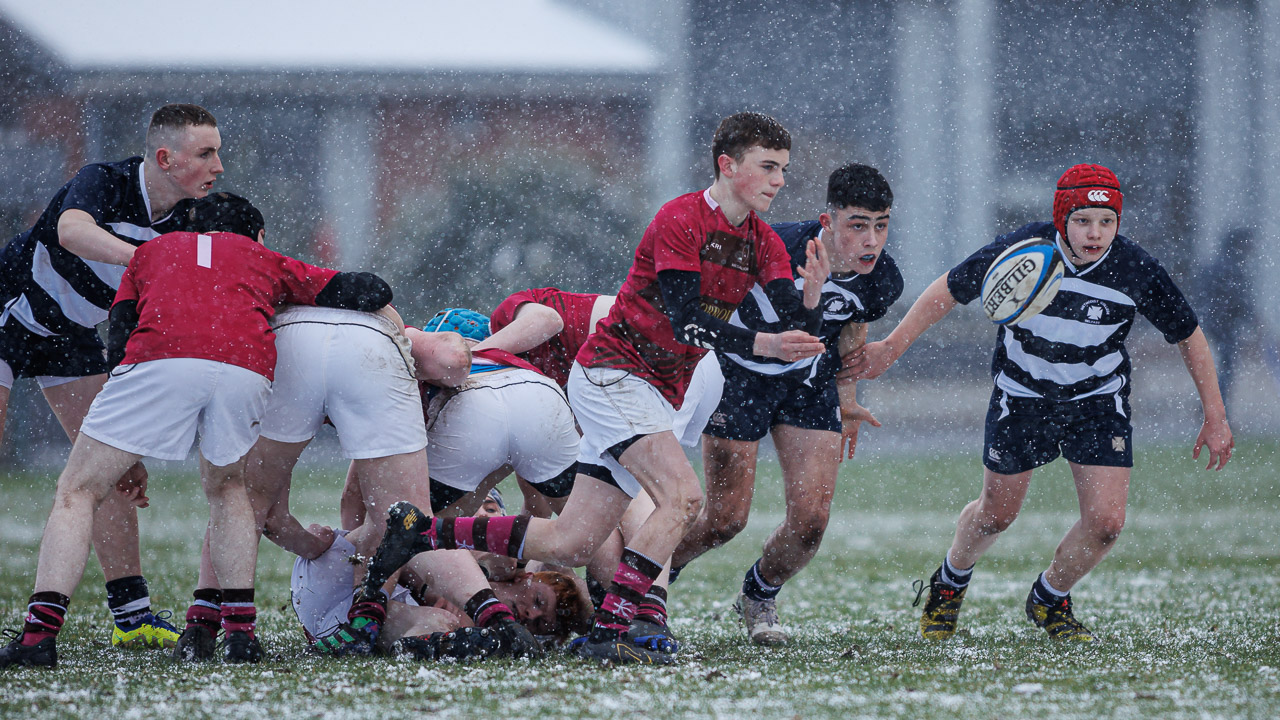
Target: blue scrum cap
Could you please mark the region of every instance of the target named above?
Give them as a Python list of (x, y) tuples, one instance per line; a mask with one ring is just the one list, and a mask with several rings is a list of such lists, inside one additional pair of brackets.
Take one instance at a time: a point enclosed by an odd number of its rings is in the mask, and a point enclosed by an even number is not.
[(484, 340), (491, 334), (488, 317), (476, 311), (464, 308), (447, 308), (438, 312), (424, 324), (423, 330), (429, 332), (455, 332), (467, 338), (478, 341)]

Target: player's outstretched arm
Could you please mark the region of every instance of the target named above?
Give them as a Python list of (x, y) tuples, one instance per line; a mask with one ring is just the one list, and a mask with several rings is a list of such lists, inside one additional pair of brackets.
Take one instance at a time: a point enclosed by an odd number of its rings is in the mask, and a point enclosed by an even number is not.
[(1178, 343), (1182, 358), (1194, 383), (1202, 405), (1204, 420), (1193, 449), (1193, 459), (1199, 459), (1202, 447), (1208, 447), (1210, 455), (1206, 469), (1222, 469), (1229, 460), (1234, 446), (1234, 439), (1227, 420), (1225, 407), (1219, 387), (1216, 369), (1211, 350), (1202, 329), (1198, 327), (1191, 335)]
[(526, 302), (516, 310), (513, 320), (507, 325), (476, 345), (473, 350), (497, 348), (516, 354), (525, 352), (542, 344), (563, 330), (564, 322), (560, 314), (551, 308), (534, 302)]
[(82, 210), (70, 209), (65, 211), (59, 216), (57, 227), (59, 244), (65, 249), (84, 259), (118, 265), (127, 266), (132, 258), (136, 248), (100, 227), (91, 214)]
[(894, 330), (882, 341), (870, 343), (842, 358), (843, 366), (836, 376), (842, 379), (872, 379), (880, 376), (927, 330), (943, 318), (958, 304), (947, 286), (947, 273), (926, 288)]

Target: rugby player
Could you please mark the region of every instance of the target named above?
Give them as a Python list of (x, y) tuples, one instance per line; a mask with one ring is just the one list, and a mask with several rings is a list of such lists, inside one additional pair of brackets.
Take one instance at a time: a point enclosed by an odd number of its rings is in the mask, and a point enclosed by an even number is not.
[(275, 349), (269, 323), (276, 304), (287, 302), (372, 311), (389, 303), (391, 289), (377, 276), (319, 268), (273, 252), (261, 245), (265, 232), (261, 213), (244, 199), (221, 192), (178, 208), (185, 232), (172, 232), (139, 247), (123, 276), (110, 314), (109, 363), (119, 365), (89, 410), (61, 477), (42, 541), (35, 586), (22, 630), (0, 653), (0, 667), (16, 665), (56, 666), (56, 636), (63, 625), (70, 599), (83, 574), (94, 528), (91, 518), (122, 472), (145, 456), (184, 459), (199, 429), (201, 479), (210, 507), (210, 563), (224, 587), (220, 621), (226, 636), (224, 658), (228, 663), (257, 662), (263, 653), (255, 633), (254, 578), (258, 536), (243, 477), (246, 456), (257, 437), (275, 366)]
[[(201, 106), (174, 103), (157, 109), (149, 119), (144, 156), (85, 166), (57, 192), (34, 226), (0, 249), (0, 438), (14, 379), (34, 377), (68, 438), (74, 443), (88, 408), (107, 380), (105, 354), (96, 326), (105, 321), (121, 276), (138, 245), (174, 228), (172, 209), (181, 199), (205, 197), (223, 170), (220, 153), (222, 143), (215, 118)], [(146, 471), (141, 462), (125, 472), (120, 481), (121, 489), (144, 488), (134, 503), (123, 493), (109, 493), (97, 510), (93, 543), (106, 580), (107, 601), (115, 621), (111, 638), (112, 645), (168, 647), (178, 639), (177, 629), (151, 612), (149, 590), (142, 573), (138, 541), (137, 507), (146, 507)]]
[(1118, 234), (1123, 198), (1117, 176), (1108, 168), (1094, 164), (1076, 164), (1058, 179), (1053, 201), (1053, 221), (1032, 223), (999, 237), (931, 283), (890, 335), (855, 352), (849, 375), (862, 378), (879, 377), (925, 331), (955, 308), (980, 296), (983, 277), (993, 260), (1011, 244), (1033, 237), (1053, 237), (1065, 262), (1065, 276), (1056, 297), (1040, 314), (1018, 324), (999, 326), (992, 370), (995, 381), (986, 419), (983, 458), (985, 469), (981, 494), (962, 510), (951, 547), (927, 584), (919, 581), (916, 602), (928, 591), (919, 625), (923, 638), (940, 640), (951, 637), (977, 561), (1018, 515), (1034, 470), (1062, 455), (1069, 463), (1079, 502), (1080, 518), (1067, 532), (1048, 567), (1033, 583), (1024, 605), (1028, 619), (1056, 639), (1092, 642), (1097, 636), (1075, 617), (1070, 590), (1114, 548), (1123, 527), (1133, 458), (1130, 394), (1130, 361), (1124, 343), (1138, 314), (1145, 316), (1179, 352), (1199, 394), (1204, 420), (1193, 446), (1193, 459), (1207, 446), (1210, 467), (1220, 469), (1229, 461), (1234, 444), (1218, 384), (1212, 354), (1192, 308), (1159, 261), (1132, 240)]
[[(581, 656), (607, 662), (670, 663), (672, 655), (637, 645), (627, 636), (634, 614), (690, 523), (696, 518), (701, 502), (700, 484), (673, 431), (672, 422), (698, 362), (710, 349), (795, 360), (820, 354), (825, 346), (805, 329), (762, 334), (730, 325), (726, 320), (754, 285), (759, 284), (782, 316), (816, 331), (821, 319), (818, 307), (821, 283), (816, 281), (797, 294), (786, 251), (776, 234), (755, 213), (765, 211), (784, 184), (783, 172), (789, 161), (790, 135), (776, 120), (758, 113), (740, 113), (722, 121), (711, 144), (716, 179), (708, 190), (687, 194), (665, 204), (644, 234), (635, 261), (611, 311), (579, 353), (569, 379), (570, 402), (583, 433), (580, 460), (612, 470), (626, 468), (635, 484), (607, 472), (607, 479), (579, 477), (563, 513), (554, 520), (524, 517), (431, 519), (406, 503), (394, 505), (385, 540), (371, 566), (368, 583), (385, 578), (417, 550), (456, 547), (459, 541), (490, 552), (581, 566), (612, 533), (630, 502), (643, 487), (656, 506), (628, 544), (586, 642), (577, 647)], [(810, 243), (802, 276), (824, 278), (830, 273), (825, 249), (816, 239)]]
[[(761, 557), (747, 570), (735, 606), (753, 643), (764, 645), (784, 644), (789, 637), (777, 617), (776, 599), (784, 584), (801, 571), (816, 554), (826, 528), (841, 459), (853, 456), (861, 422), (880, 423), (856, 401), (856, 383), (835, 381), (842, 357), (866, 341), (866, 324), (882, 317), (902, 293), (903, 279), (892, 257), (884, 252), (893, 197), (889, 184), (875, 168), (852, 163), (836, 170), (829, 177), (825, 209), (815, 221), (773, 225), (790, 253), (793, 269), (800, 269), (808, 240), (820, 237), (830, 253), (831, 276), (814, 280), (821, 283), (823, 320), (819, 336), (828, 348), (823, 355), (794, 362), (724, 353), (725, 395), (704, 431), (703, 454), (707, 499), (699, 516), (675, 552), (672, 563), (679, 568), (705, 552), (729, 541), (746, 526), (753, 496), (758, 445), (766, 433), (771, 433), (782, 470), (786, 508), (784, 521), (765, 541)], [(729, 322), (752, 330), (771, 331), (776, 313), (763, 293), (751, 293)]]

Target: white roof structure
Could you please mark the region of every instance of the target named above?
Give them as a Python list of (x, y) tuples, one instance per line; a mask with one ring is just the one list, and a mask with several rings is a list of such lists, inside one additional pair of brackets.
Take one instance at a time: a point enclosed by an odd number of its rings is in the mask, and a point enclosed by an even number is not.
[(661, 71), (662, 57), (652, 47), (581, 10), (546, 0), (373, 0), (364, 3), (347, 0), (220, 0), (208, 3), (176, 3), (171, 0), (0, 0), (0, 17), (39, 45), (71, 72), (306, 72), (310, 71), (419, 73), (426, 72), (646, 74)]

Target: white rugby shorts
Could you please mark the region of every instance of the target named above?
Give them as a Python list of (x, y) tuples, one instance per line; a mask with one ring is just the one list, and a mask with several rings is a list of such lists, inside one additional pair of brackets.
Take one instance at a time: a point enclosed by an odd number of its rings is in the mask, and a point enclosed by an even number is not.
[[(681, 407), (673, 416), (672, 430), (682, 446), (690, 448), (697, 447), (704, 429), (712, 414), (719, 405), (723, 391), (724, 378), (715, 354), (709, 352), (699, 361), (692, 376)], [(620, 488), (633, 499), (641, 486), (634, 476), (606, 452), (602, 458), (593, 461), (580, 457), (584, 462), (594, 462), (609, 469)]]
[(439, 393), (431, 401), (428, 411), (428, 463), (432, 480), (465, 492), (473, 492), (485, 477), (509, 463), (523, 479), (535, 485), (556, 477), (573, 464), (578, 456), (578, 437), (573, 416), (563, 392), (555, 382), (538, 373), (521, 368), (473, 374), (456, 390)]
[(80, 430), (94, 439), (130, 453), (167, 460), (181, 460), (187, 456), (199, 429), (201, 455), (214, 466), (226, 466), (243, 457), (258, 438), (260, 421), (266, 406), (270, 383), (264, 376), (242, 367), (206, 359), (168, 358), (117, 367), (93, 402)]
[(291, 306), (277, 314), (273, 323), (276, 335), (277, 361), (274, 384), (262, 426), (262, 436), (272, 440), (291, 443), (313, 439), (327, 415), (336, 429), (344, 457), (351, 459), (378, 458), (421, 450), (428, 443), (420, 397), (410, 362), (397, 345), (398, 330), (390, 320), (375, 314), (341, 309), (307, 306)]
[[(347, 530), (337, 530), (333, 545), (323, 554), (314, 560), (296, 558), (291, 577), (291, 603), (297, 617), (311, 638), (322, 638), (334, 632), (340, 623), (346, 622), (353, 597), (357, 565), (350, 561), (356, 549), (345, 537)], [(417, 606), (407, 589), (397, 585), (391, 595), (390, 600)]]

